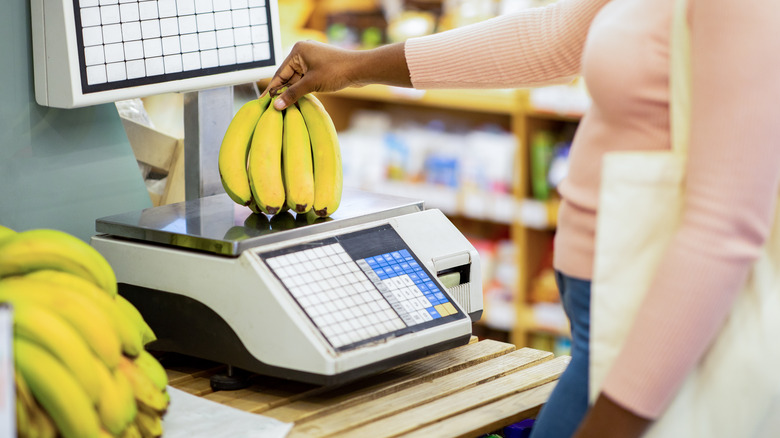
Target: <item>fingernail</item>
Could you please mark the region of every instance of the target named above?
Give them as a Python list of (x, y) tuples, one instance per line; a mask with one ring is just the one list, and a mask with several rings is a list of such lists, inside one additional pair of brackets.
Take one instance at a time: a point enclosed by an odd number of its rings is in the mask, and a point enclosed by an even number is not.
[(284, 109), (285, 105), (284, 100), (283, 102), (282, 98), (277, 98), (274, 102), (274, 106), (277, 110), (281, 110)]

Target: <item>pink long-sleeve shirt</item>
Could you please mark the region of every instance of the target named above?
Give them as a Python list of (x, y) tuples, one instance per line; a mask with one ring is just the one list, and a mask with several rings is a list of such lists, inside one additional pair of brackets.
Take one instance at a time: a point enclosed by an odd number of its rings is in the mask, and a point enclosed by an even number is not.
[[(780, 172), (780, 2), (768, 0), (737, 2), (730, 0), (689, 0), (688, 17), (692, 41), (692, 114), (684, 216), (681, 225), (666, 254), (624, 347), (602, 390), (621, 405), (644, 417), (656, 418), (663, 412), (689, 371), (696, 365), (729, 313), (733, 300), (767, 237), (774, 212)], [(670, 147), (668, 99), (669, 37), (673, 0), (561, 0), (549, 6), (506, 15), (471, 26), (407, 41), (404, 51), (415, 88), (495, 88), (524, 87), (564, 82), (582, 74), (592, 97), (592, 106), (582, 119), (572, 145), (569, 174), (559, 189), (563, 199), (555, 243), (555, 267), (570, 276), (591, 279), (601, 156), (609, 151), (666, 149)]]

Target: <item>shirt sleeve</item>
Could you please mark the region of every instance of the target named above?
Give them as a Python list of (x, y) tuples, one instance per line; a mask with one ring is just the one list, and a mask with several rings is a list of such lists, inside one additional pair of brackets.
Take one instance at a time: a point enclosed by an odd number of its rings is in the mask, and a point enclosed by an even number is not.
[(671, 402), (687, 375), (702, 358), (728, 316), (734, 301), (768, 237), (773, 220), (780, 176), (780, 146), (777, 133), (777, 121), (780, 114), (780, 84), (775, 73), (780, 70), (780, 3), (773, 0), (757, 0), (746, 3), (727, 0), (707, 0), (693, 2), (689, 8), (692, 48), (692, 116), (684, 211), (681, 224), (661, 264), (622, 351), (605, 381), (603, 391), (619, 404), (644, 417), (657, 419)]
[(582, 53), (589, 26), (596, 14), (608, 0), (561, 0), (548, 6), (533, 8), (501, 16), (475, 24), (423, 37), (408, 39), (405, 44), (405, 54), (413, 86), (419, 89), (446, 88), (518, 88), (568, 82), (580, 74)]

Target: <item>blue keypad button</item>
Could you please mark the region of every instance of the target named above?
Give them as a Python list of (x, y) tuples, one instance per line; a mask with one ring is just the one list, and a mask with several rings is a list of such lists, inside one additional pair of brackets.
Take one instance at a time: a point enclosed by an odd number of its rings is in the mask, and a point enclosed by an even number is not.
[(434, 294), (439, 301), (442, 302), (447, 302), (447, 300), (443, 293), (439, 292), (435, 292), (435, 294)]
[(393, 257), (389, 254), (384, 254), (383, 257), (386, 262), (389, 263), (393, 261)]
[(396, 276), (404, 275), (405, 274), (402, 268), (398, 265), (393, 265), (392, 268)]
[(412, 271), (412, 270), (408, 262), (401, 262), (399, 266), (406, 272), (408, 273)]
[(391, 253), (391, 257), (392, 256), (394, 260), (399, 261), (399, 262), (404, 260), (404, 256), (399, 252), (401, 251), (395, 251)]
[(425, 283), (429, 290), (438, 290), (437, 286), (430, 280), (426, 280)]
[(383, 268), (383, 273), (389, 277), (395, 276), (393, 269), (389, 266), (387, 266)]
[(413, 269), (417, 269), (421, 267), (420, 266), (416, 261), (412, 260), (410, 262), (409, 260), (409, 264)]
[(399, 251), (400, 255), (402, 255), (404, 257), (411, 257), (411, 254), (405, 249), (403, 249)]
[(432, 307), (430, 307), (426, 309), (433, 319), (437, 319), (441, 317), (441, 315)]
[(420, 276), (415, 273), (409, 273), (409, 278), (416, 284), (420, 282), (421, 280)]

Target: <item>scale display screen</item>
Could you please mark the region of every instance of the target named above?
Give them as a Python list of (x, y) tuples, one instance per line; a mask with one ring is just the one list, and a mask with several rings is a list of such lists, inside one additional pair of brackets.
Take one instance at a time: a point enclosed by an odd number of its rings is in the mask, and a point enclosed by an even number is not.
[(168, 92), (189, 91), (255, 81), (273, 74), (281, 51), (278, 30), (278, 14), (276, 0), (32, 0), (33, 44), (36, 81), (36, 98), (42, 105), (69, 107), (108, 102)]
[(331, 345), (337, 350), (347, 350), (384, 338), (400, 335), (466, 317), (455, 305), (446, 292), (440, 287), (391, 226), (386, 225), (336, 237), (324, 239), (275, 251), (259, 254)]
[(76, 11), (76, 23), (83, 93), (88, 93), (119, 87), (124, 87), (200, 76), (248, 67), (260, 67), (274, 64), (270, 30), (270, 9), (265, 0), (151, 0), (147, 1), (129, 0), (73, 0)]

